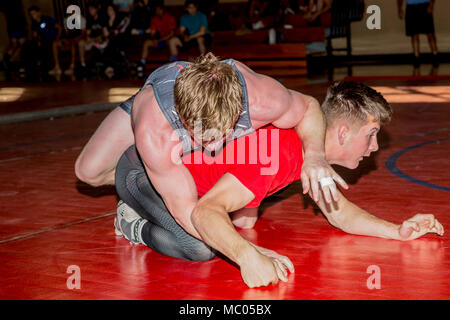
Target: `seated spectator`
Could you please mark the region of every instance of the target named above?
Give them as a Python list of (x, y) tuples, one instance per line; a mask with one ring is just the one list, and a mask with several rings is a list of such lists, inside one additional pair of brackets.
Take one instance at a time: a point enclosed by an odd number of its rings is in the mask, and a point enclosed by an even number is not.
[(103, 43), (107, 45), (104, 47), (98, 48), (97, 52), (96, 62), (98, 62), (97, 67), (101, 66), (104, 70), (104, 74), (109, 78), (111, 78), (117, 74), (117, 72), (122, 73), (126, 70), (127, 60), (125, 54), (125, 48), (127, 47), (128, 35), (128, 29), (130, 22), (130, 18), (128, 14), (119, 11), (117, 7), (112, 3), (111, 3), (106, 6), (106, 41)]
[[(309, 0), (308, 6), (306, 7), (304, 12), (304, 16), (307, 21), (309, 26), (321, 26), (321, 16), (330, 10), (332, 6), (332, 0)], [(324, 41), (317, 41), (306, 44), (306, 51), (307, 55), (316, 54), (322, 54), (326, 52), (326, 46)], [(327, 38), (330, 33), (330, 28), (324, 28), (324, 37)]]
[(322, 15), (330, 10), (332, 6), (332, 0), (309, 0), (309, 3), (304, 14), (304, 16), (310, 26), (320, 26), (321, 24), (321, 18), (320, 20), (321, 15)]
[(272, 23), (266, 18), (272, 16), (278, 12), (274, 12), (272, 2), (274, 1), (268, 0), (249, 0), (248, 4), (247, 15), (248, 20), (251, 26), (251, 29), (256, 30), (265, 28), (270, 27)]
[(5, 6), (5, 15), (7, 22), (7, 30), (9, 38), (9, 44), (4, 55), (3, 60), (5, 70), (9, 70), (10, 62), (20, 60), (20, 55), (22, 47), (26, 41), (27, 35), (25, 18), (23, 13), (22, 6), (19, 2), (12, 2), (7, 6)]
[(113, 4), (109, 4), (106, 8), (107, 18), (107, 22), (106, 27), (107, 31), (107, 35), (109, 42), (109, 44), (122, 51), (124, 47), (124, 43), (126, 40), (126, 35), (128, 28), (130, 24), (130, 20), (129, 16), (118, 11), (117, 7)]
[(54, 68), (48, 72), (51, 74), (61, 74), (61, 69), (59, 63), (57, 46), (61, 33), (61, 27), (57, 24), (56, 20), (48, 16), (42, 15), (39, 7), (33, 6), (28, 9), (28, 11), (32, 20), (32, 38), (37, 41), (39, 49), (39, 58), (40, 66), (42, 71), (47, 71), (50, 65), (48, 57), (53, 57), (54, 63)]
[(80, 60), (82, 67), (86, 67), (85, 58), (85, 52), (91, 50), (95, 47), (99, 49), (105, 49), (107, 42), (104, 40), (108, 37), (107, 24), (106, 20), (100, 13), (100, 8), (97, 4), (91, 3), (88, 7), (88, 12), (89, 14), (86, 21), (86, 39), (79, 42), (79, 48)]
[[(160, 49), (165, 47), (168, 41), (175, 35), (176, 27), (177, 27), (175, 18), (171, 14), (167, 12), (163, 4), (159, 4), (156, 8), (156, 15), (152, 18), (151, 22), (150, 33), (151, 39), (145, 40), (143, 47), (141, 61), (142, 65), (146, 65), (146, 60), (148, 56), (149, 48), (153, 48)], [(176, 52), (171, 52), (171, 56), (176, 55)]]
[(134, 5), (131, 16), (131, 34), (134, 35), (143, 34), (149, 29), (150, 25), (151, 18), (155, 15), (154, 1), (150, 4), (150, 0), (135, 0)]
[(299, 13), (300, 9), (300, 0), (282, 0), (281, 3), (284, 8), (284, 13), (287, 14), (295, 14)]
[(178, 48), (182, 47), (185, 49), (189, 48), (196, 44), (198, 45), (201, 54), (206, 54), (206, 47), (209, 43), (211, 39), (208, 28), (207, 17), (202, 13), (197, 10), (198, 6), (196, 1), (192, 0), (186, 0), (185, 5), (187, 13), (181, 17), (179, 30), (181, 41), (179, 37), (174, 37), (169, 40), (169, 46), (171, 54), (171, 61), (178, 60)]
[(120, 12), (127, 13), (131, 13), (131, 10), (133, 6), (133, 1), (135, 0), (113, 0), (112, 3), (113, 4), (117, 7)]
[(245, 10), (246, 14), (242, 14), (240, 8), (241, 7), (237, 5), (233, 5), (230, 12), (229, 19), (231, 26), (231, 30), (236, 30), (236, 34), (238, 35), (242, 34), (251, 33), (251, 25), (249, 21), (248, 11), (247, 9)]
[(86, 32), (86, 20), (82, 15), (80, 18), (81, 25), (80, 23), (80, 29), (68, 29), (67, 24), (68, 17), (65, 18), (63, 24), (63, 29), (59, 45), (61, 48), (70, 50), (71, 55), (69, 68), (64, 71), (64, 75), (73, 75), (75, 67), (76, 53), (79, 42), (85, 38)]
[(290, 15), (294, 15), (298, 13), (299, 11), (299, 5), (298, 0), (281, 0), (278, 12), (277, 23), (278, 27), (282, 27), (287, 29), (291, 29), (293, 27), (290, 22), (285, 18)]

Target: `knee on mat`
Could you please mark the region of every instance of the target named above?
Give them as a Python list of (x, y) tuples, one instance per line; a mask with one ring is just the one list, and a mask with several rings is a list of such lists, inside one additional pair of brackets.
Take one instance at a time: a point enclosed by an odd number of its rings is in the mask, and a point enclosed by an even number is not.
[(212, 259), (216, 256), (214, 252), (211, 248), (206, 245), (202, 243), (200, 243), (196, 245), (189, 248), (185, 254), (187, 259), (193, 261), (207, 261)]
[(92, 186), (96, 187), (102, 185), (104, 180), (104, 176), (100, 172), (97, 167), (89, 163), (82, 158), (84, 157), (80, 157), (76, 160), (75, 167), (75, 174), (78, 179)]

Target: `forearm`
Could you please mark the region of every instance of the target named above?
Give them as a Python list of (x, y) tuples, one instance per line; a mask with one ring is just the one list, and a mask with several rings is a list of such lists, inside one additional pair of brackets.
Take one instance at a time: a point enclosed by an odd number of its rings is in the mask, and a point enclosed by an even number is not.
[(166, 205), (169, 211), (172, 215), (178, 224), (188, 233), (194, 237), (198, 239), (203, 240), (192, 223), (191, 216), (197, 202), (190, 201), (187, 199), (178, 197), (176, 196), (170, 195), (163, 198)]
[(192, 223), (204, 242), (226, 256), (240, 266), (248, 251), (254, 249), (250, 242), (244, 239), (235, 229), (227, 213), (223, 208), (216, 206), (205, 205), (199, 202), (193, 211), (191, 217)]
[(174, 33), (174, 31), (171, 31), (167, 36), (159, 40), (160, 42), (163, 41), (169, 40), (169, 39), (173, 37)]
[(207, 28), (203, 27), (198, 32), (193, 34), (189, 36), (191, 39), (195, 39), (202, 36), (206, 34), (206, 29)]
[(308, 103), (308, 108), (300, 122), (297, 124), (295, 128), (302, 142), (303, 148), (305, 152), (305, 157), (312, 155), (319, 155), (325, 157), (325, 138), (326, 122), (317, 100), (311, 97)]
[(400, 226), (374, 216), (352, 203), (348, 201), (342, 208), (342, 212), (338, 213), (334, 213), (334, 215), (342, 214), (342, 217), (335, 219), (338, 228), (345, 232), (352, 234), (370, 236), (382, 238), (399, 240), (399, 228)]

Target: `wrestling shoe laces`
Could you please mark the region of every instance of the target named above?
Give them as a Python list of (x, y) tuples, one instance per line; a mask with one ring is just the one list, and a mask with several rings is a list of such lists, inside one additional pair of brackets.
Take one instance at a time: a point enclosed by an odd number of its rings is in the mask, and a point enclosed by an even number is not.
[(121, 200), (117, 204), (117, 214), (114, 221), (115, 231), (116, 236), (122, 236), (134, 244), (144, 244), (141, 238), (141, 234), (142, 228), (147, 221), (139, 216), (134, 210)]

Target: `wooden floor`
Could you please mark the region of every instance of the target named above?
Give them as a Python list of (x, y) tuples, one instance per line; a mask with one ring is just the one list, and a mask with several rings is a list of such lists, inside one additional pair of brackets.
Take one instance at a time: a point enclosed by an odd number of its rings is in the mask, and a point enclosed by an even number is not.
[[(373, 157), (362, 162), (355, 172), (340, 170), (351, 186), (345, 194), (350, 200), (379, 217), (398, 223), (418, 213), (434, 213), (447, 231), (443, 237), (428, 235), (415, 241), (405, 242), (349, 235), (334, 228), (299, 195), (300, 185), (296, 183), (264, 202), (264, 212), (253, 230), (240, 232), (250, 240), (289, 256), (297, 271), (289, 276), (289, 282), (260, 289), (248, 289), (242, 281), (238, 269), (219, 257), (207, 262), (190, 262), (163, 256), (142, 245), (131, 245), (126, 239), (115, 237), (113, 223), (117, 199), (114, 188), (92, 188), (78, 181), (74, 175), (73, 168), (76, 157), (106, 113), (96, 113), (59, 119), (10, 124), (0, 126), (0, 244), (0, 299), (450, 299), (450, 196), (450, 82), (443, 80), (414, 81), (404, 80), (379, 80), (366, 82), (383, 92), (394, 108), (394, 119), (380, 134), (381, 150)], [(21, 86), (24, 90), (18, 100), (0, 103), (0, 115), (70, 105), (108, 102), (111, 95), (120, 95), (120, 91), (111, 94), (110, 88), (137, 87), (140, 83), (123, 81), (119, 83), (97, 82)], [(289, 87), (323, 99), (327, 84), (301, 85), (293, 78), (283, 82)], [(379, 266), (381, 273), (381, 289), (367, 289), (368, 266)], [(67, 289), (68, 266), (79, 266), (81, 274), (81, 289)]]

